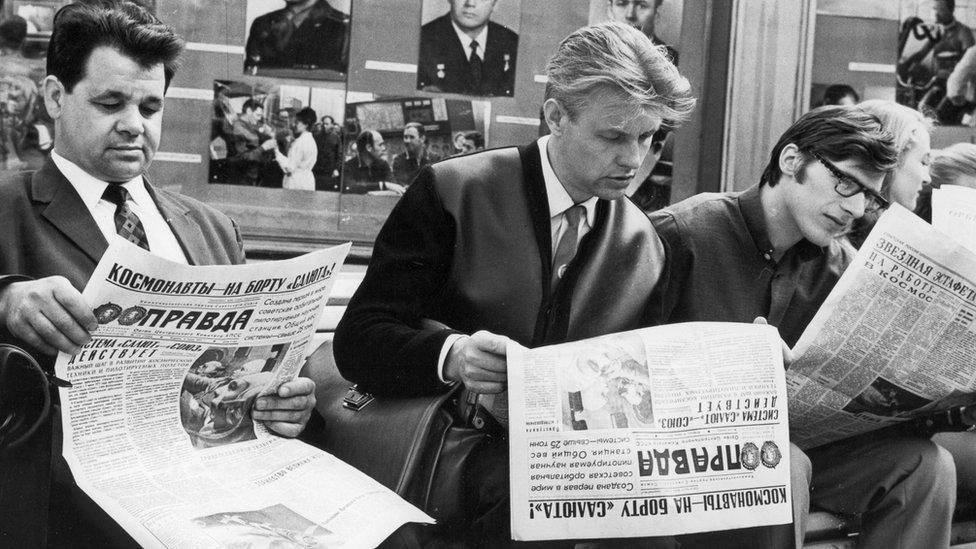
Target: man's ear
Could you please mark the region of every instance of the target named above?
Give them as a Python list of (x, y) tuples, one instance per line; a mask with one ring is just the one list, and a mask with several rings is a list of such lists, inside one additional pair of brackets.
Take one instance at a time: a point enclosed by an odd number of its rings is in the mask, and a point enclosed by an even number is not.
[(57, 119), (61, 117), (65, 96), (67, 93), (64, 86), (56, 76), (48, 75), (42, 83), (42, 88), (43, 98), (47, 112), (53, 119)]
[(782, 149), (778, 159), (780, 171), (785, 176), (795, 179), (798, 172), (803, 162), (803, 155), (795, 144), (789, 143)]
[(565, 127), (568, 121), (568, 114), (563, 106), (555, 98), (548, 98), (543, 105), (543, 113), (551, 134), (558, 135), (565, 131)]

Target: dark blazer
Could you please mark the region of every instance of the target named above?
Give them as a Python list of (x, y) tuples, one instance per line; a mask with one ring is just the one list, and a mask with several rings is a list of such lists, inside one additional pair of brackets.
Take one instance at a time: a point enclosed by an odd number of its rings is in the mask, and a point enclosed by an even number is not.
[(292, 69), (327, 69), (345, 73), (348, 66), (349, 16), (331, 7), (326, 0), (319, 0), (301, 25), (293, 31), (290, 37), (279, 37), (288, 9), (284, 8), (262, 15), (252, 22), (246, 45), (244, 71), (249, 74), (253, 68), (273, 69), (277, 68)]
[[(450, 333), (472, 333), (482, 329), (507, 336), (523, 345), (533, 346), (581, 339), (641, 327), (654, 319), (655, 286), (664, 264), (664, 248), (645, 215), (626, 198), (598, 201), (596, 218), (555, 292), (551, 287), (551, 223), (539, 149), (535, 142), (528, 147), (496, 149), (446, 160), (422, 169), (392, 212), (377, 238), (369, 268), (337, 328), (333, 350), (341, 374), (375, 394), (421, 394), (443, 390), (435, 368), (441, 349)], [(429, 319), (448, 327), (429, 325)]]
[(417, 89), (424, 90), (487, 96), (513, 96), (518, 43), (518, 35), (502, 25), (489, 21), (486, 42), (483, 51), (483, 61), (482, 82), (474, 82), (470, 75), (469, 68), (470, 51), (465, 51), (451, 23), (450, 14), (446, 14), (422, 26), (421, 33), (417, 80)]
[[(66, 277), (79, 291), (83, 289), (108, 244), (78, 194), (49, 158), (38, 172), (20, 172), (0, 181), (0, 287), (15, 281), (59, 275)], [(4, 517), (0, 524), (0, 545), (33, 546), (35, 542), (43, 542), (47, 524), (46, 498), (51, 459), (51, 421), (42, 427), (29, 447), (14, 455), (0, 455), (0, 512)], [(244, 262), (243, 244), (237, 225), (222, 213), (193, 199), (147, 185), (147, 188), (175, 235), (190, 263), (196, 265), (237, 264)], [(0, 341), (24, 345), (13, 339), (4, 327), (0, 327)], [(45, 497), (28, 506), (25, 496), (42, 491)], [(19, 545), (24, 535), (33, 536), (27, 545)]]

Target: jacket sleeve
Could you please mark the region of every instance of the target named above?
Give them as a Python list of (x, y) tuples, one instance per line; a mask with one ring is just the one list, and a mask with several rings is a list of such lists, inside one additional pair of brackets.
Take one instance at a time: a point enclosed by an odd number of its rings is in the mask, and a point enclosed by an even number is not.
[(371, 262), (360, 286), (352, 298), (336, 330), (334, 348), (336, 363), (343, 376), (375, 394), (410, 395), (433, 393), (445, 387), (438, 378), (437, 363), (441, 349), (452, 330), (420, 327), (423, 319), (433, 317), (431, 306), (447, 282), (453, 254), (455, 221), (444, 209), (435, 189), (431, 170), (425, 168), (391, 213), (375, 241)]

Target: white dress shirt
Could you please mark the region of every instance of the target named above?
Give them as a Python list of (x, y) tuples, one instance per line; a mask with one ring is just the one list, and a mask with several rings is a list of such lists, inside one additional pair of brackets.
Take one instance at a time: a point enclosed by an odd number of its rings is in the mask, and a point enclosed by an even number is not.
[(487, 32), (488, 24), (485, 25), (475, 38), (472, 38), (466, 33), (452, 20), (452, 25), (461, 43), (466, 58), (470, 61), (472, 52), (470, 46), (473, 41), (477, 39), (478, 45), (477, 53), (483, 62), (485, 59), (485, 51), (487, 36)]
[[(150, 249), (153, 254), (178, 263), (189, 264), (187, 259), (177, 239), (147, 190), (142, 175), (122, 184), (130, 195), (131, 209), (139, 218), (143, 226)], [(113, 238), (118, 238), (114, 220), (116, 204), (101, 198), (109, 183), (93, 177), (76, 164), (52, 150), (51, 158), (56, 166), (74, 188), (89, 211), (101, 232), (110, 243)]]
[[(551, 260), (557, 248), (559, 240), (567, 228), (565, 212), (575, 204), (563, 185), (556, 176), (549, 159), (547, 147), (551, 136), (547, 135), (542, 137), (537, 141), (540, 152), (542, 169), (546, 190), (550, 215), (551, 235)], [(586, 215), (581, 217), (577, 244), (587, 234), (594, 224), (598, 198), (594, 196), (580, 204), (585, 208)], [(449, 383), (444, 377), (444, 366), (451, 347), (459, 338), (468, 336), (457, 334), (451, 334), (446, 340), (439, 355), (438, 364), (438, 375), (440, 380), (445, 383)]]

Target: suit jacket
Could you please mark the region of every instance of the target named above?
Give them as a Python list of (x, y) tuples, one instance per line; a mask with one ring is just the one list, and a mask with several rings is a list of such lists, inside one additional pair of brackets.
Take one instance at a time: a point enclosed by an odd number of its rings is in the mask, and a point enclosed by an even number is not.
[[(393, 211), (377, 238), (369, 268), (337, 328), (334, 343), (336, 363), (344, 377), (377, 394), (420, 394), (443, 389), (437, 375), (437, 359), (448, 335), (486, 330), (507, 336), (524, 345), (533, 346), (585, 338), (640, 327), (655, 317), (659, 297), (653, 293), (664, 262), (664, 248), (645, 215), (626, 198), (598, 202), (595, 224), (585, 237), (556, 290), (549, 287), (551, 268), (550, 216), (538, 146), (534, 142), (530, 147), (498, 149), (446, 160), (423, 169)], [(446, 325), (449, 329), (430, 327), (427, 319)]]
[(312, 8), (305, 20), (286, 37), (281, 35), (288, 11), (286, 7), (263, 15), (253, 20), (245, 49), (245, 73), (251, 72), (254, 68), (327, 69), (345, 73), (348, 66), (349, 16), (331, 7), (326, 0), (319, 0)]
[[(79, 291), (83, 289), (108, 244), (79, 195), (49, 158), (39, 171), (14, 174), (0, 182), (0, 289), (8, 283), (57, 275), (65, 276)], [(5, 517), (0, 523), (0, 544), (15, 546), (44, 546), (48, 516), (46, 507), (50, 471), (52, 426), (48, 420), (27, 447), (12, 455), (0, 455), (0, 513)], [(175, 235), (190, 263), (197, 265), (238, 264), (244, 262), (243, 247), (238, 226), (223, 214), (193, 199), (155, 188), (147, 184), (147, 188)], [(0, 341), (24, 344), (13, 339), (4, 325), (0, 330)], [(48, 360), (45, 366), (51, 367), (53, 360)]]
[[(11, 279), (40, 278), (57, 275), (65, 276), (79, 291), (83, 289), (108, 243), (75, 190), (49, 159), (39, 171), (17, 173), (0, 183), (0, 285)], [(180, 244), (190, 263), (196, 265), (238, 264), (244, 262), (243, 245), (238, 226), (222, 213), (195, 200), (147, 184), (147, 188)]]
[(502, 25), (489, 21), (486, 42), (483, 46), (483, 65), (481, 82), (474, 82), (470, 75), (469, 66), (470, 51), (465, 51), (451, 23), (450, 14), (446, 14), (422, 26), (417, 81), (418, 89), (425, 90), (488, 96), (513, 96), (519, 35)]

